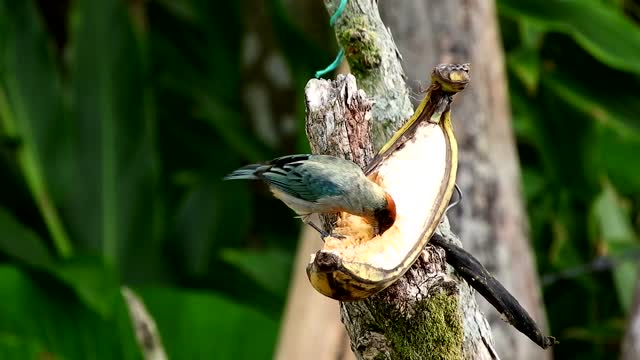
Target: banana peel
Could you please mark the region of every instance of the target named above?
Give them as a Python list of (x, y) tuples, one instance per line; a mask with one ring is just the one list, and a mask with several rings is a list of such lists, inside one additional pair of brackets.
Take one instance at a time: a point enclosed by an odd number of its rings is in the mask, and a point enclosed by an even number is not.
[(451, 122), (451, 105), (454, 95), (464, 89), (469, 81), (469, 64), (444, 64), (435, 67), (431, 74), (432, 82), (424, 98), (411, 118), (394, 135), (374, 158), (365, 171), (369, 179), (380, 185), (394, 200), (396, 207), (396, 217), (393, 225), (380, 234), (375, 233), (376, 226), (355, 215), (340, 212), (333, 234), (342, 235), (340, 239), (332, 237), (325, 238), (324, 247), (311, 257), (307, 270), (307, 275), (313, 287), (322, 294), (339, 301), (352, 301), (364, 299), (386, 288), (403, 275), (414, 263), (440, 223), (454, 190), (458, 160), (458, 149)]

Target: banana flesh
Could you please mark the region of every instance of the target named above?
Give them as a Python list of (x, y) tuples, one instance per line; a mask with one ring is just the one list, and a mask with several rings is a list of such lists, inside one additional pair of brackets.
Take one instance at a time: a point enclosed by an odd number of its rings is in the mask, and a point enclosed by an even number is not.
[(307, 269), (307, 275), (313, 287), (321, 293), (331, 298), (342, 301), (352, 301), (364, 299), (386, 288), (403, 275), (415, 262), (441, 220), (454, 190), (458, 160), (458, 149), (452, 126), (450, 106), (454, 95), (463, 90), (469, 81), (469, 64), (443, 64), (434, 68), (431, 74), (432, 83), (425, 97), (413, 115), (383, 147), (365, 170), (369, 178), (380, 185), (395, 201), (397, 215), (394, 224), (382, 234), (374, 235), (373, 226), (359, 217), (342, 212), (333, 233), (345, 237), (341, 239), (326, 238), (323, 248), (311, 256)]

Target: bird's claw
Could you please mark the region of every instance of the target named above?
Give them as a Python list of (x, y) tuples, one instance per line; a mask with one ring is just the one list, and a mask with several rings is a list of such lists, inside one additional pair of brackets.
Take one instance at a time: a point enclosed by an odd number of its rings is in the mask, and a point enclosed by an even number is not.
[(320, 235), (322, 240), (324, 241), (324, 239), (328, 237), (332, 237), (338, 239), (345, 239), (346, 237), (342, 235), (330, 233), (325, 231), (312, 222), (308, 221), (306, 223), (317, 231)]
[(320, 234), (321, 238), (323, 241), (324, 242), (327, 237), (330, 237), (341, 240), (347, 238), (343, 235), (333, 233), (329, 233), (325, 231), (321, 231)]

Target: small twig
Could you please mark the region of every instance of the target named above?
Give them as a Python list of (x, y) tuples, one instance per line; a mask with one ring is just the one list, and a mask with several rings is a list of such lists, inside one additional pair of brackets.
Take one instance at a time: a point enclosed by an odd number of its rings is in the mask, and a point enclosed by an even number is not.
[(145, 307), (143, 302), (132, 290), (124, 286), (120, 289), (126, 302), (134, 328), (137, 341), (143, 353), (145, 360), (167, 360), (168, 358), (165, 351), (158, 331), (154, 320)]

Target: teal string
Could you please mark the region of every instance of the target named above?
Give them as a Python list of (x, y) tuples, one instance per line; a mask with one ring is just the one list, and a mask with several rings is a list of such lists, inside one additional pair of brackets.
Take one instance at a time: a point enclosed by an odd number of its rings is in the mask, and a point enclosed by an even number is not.
[[(340, 49), (335, 59), (329, 66), (322, 70), (320, 70), (315, 73), (315, 77), (318, 78), (336, 69), (342, 60), (344, 54), (344, 50)], [(336, 11), (330, 19), (330, 25), (333, 26), (337, 20), (344, 11), (347, 4), (347, 0), (341, 0), (341, 1)]]
[(334, 61), (328, 66), (325, 69), (317, 71), (315, 74), (315, 77), (318, 78), (334, 70), (335, 70), (342, 60), (342, 59), (344, 55), (344, 50), (340, 49)]
[(330, 25), (333, 26), (339, 17), (343, 12), (346, 6), (347, 2), (347, 0), (341, 0), (340, 4), (339, 4), (338, 8), (334, 14), (330, 19)]

